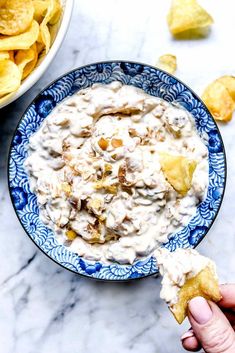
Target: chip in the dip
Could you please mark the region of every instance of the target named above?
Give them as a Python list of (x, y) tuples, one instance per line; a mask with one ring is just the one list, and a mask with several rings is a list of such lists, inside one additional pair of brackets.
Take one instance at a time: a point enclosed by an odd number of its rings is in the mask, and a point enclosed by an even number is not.
[(159, 68), (168, 72), (172, 74), (175, 72), (177, 67), (176, 56), (175, 56), (171, 54), (166, 54), (161, 56), (160, 56), (156, 65)]
[(227, 122), (231, 120), (235, 107), (235, 78), (231, 76), (224, 76), (214, 81), (209, 85), (207, 87), (203, 93), (202, 98), (204, 102), (208, 108), (215, 119), (219, 121)]
[(169, 29), (173, 35), (177, 35), (181, 33), (192, 31), (194, 30), (194, 33), (197, 34), (199, 29), (206, 28), (211, 25), (213, 21), (212, 17), (208, 14), (206, 10), (201, 7), (196, 0), (172, 0), (172, 4), (169, 12), (167, 17)]
[(160, 273), (163, 277), (162, 282), (162, 289), (160, 295), (161, 298), (165, 300), (178, 323), (181, 324), (187, 315), (187, 309), (188, 303), (193, 297), (201, 296), (208, 300), (216, 302), (221, 299), (215, 265), (213, 261), (199, 254), (196, 250), (188, 249), (178, 249), (174, 252), (170, 252), (166, 249), (162, 248), (156, 251), (155, 253), (159, 267)]
[(161, 167), (168, 181), (176, 191), (183, 195), (185, 195), (190, 190), (192, 183), (193, 174), (197, 165), (196, 161), (187, 158), (183, 156), (174, 155), (167, 153), (162, 152), (159, 154)]
[[(6, 0), (0, 2), (0, 59), (1, 63), (0, 78), (1, 85), (0, 100), (2, 104), (7, 98), (9, 94), (13, 95), (13, 92), (19, 88), (18, 79), (20, 74), (20, 82), (26, 78), (34, 69), (38, 63), (38, 59), (42, 59), (49, 49), (58, 29), (57, 24), (60, 18), (62, 9), (60, 0)], [(10, 65), (13, 67), (12, 73), (9, 69)], [(2, 68), (3, 64), (7, 64), (4, 70)], [(6, 84), (5, 90), (1, 87)], [(7, 61), (12, 60), (12, 64)], [(9, 76), (5, 77), (7, 73)]]
[(142, 90), (130, 85), (123, 85), (119, 82), (113, 82), (107, 85), (97, 84), (77, 92), (56, 106), (54, 110), (47, 116), (38, 130), (30, 138), (27, 158), (24, 165), (28, 174), (31, 188), (37, 197), (42, 221), (53, 230), (57, 239), (71, 250), (88, 259), (107, 263), (114, 262), (129, 264), (136, 260), (150, 255), (175, 232), (181, 227), (185, 226), (196, 212), (197, 206), (204, 198), (208, 183), (208, 151), (197, 131), (192, 115), (179, 105), (174, 105), (160, 98), (152, 96)]

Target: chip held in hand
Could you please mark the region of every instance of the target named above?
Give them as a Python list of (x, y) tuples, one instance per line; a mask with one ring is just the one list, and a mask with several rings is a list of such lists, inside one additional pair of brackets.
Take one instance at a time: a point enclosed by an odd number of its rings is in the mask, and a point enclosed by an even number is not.
[(163, 276), (162, 282), (162, 288), (160, 293), (160, 297), (165, 300), (178, 323), (181, 324), (187, 315), (188, 305), (189, 301), (194, 297), (201, 296), (208, 300), (218, 302), (221, 298), (215, 264), (212, 260), (201, 255), (196, 250), (190, 249), (176, 249), (173, 253), (164, 248), (159, 248), (155, 253), (161, 275)]

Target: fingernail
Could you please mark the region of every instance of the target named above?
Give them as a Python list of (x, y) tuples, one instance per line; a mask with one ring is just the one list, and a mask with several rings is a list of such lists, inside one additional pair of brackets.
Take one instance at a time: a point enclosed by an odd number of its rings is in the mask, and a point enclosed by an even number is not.
[(208, 322), (211, 318), (212, 316), (212, 312), (210, 307), (207, 301), (202, 297), (195, 297), (190, 301), (188, 306), (190, 314), (191, 314), (195, 321), (199, 324), (204, 324)]
[(181, 337), (181, 341), (182, 341), (187, 338), (192, 337), (194, 337), (194, 333), (192, 329), (189, 330), (182, 335)]

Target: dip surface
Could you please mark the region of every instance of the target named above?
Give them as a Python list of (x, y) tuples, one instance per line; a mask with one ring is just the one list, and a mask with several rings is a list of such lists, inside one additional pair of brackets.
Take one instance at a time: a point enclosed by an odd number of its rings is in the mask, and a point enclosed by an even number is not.
[[(183, 108), (147, 94), (143, 91), (132, 86), (125, 86), (117, 81), (107, 85), (96, 84), (75, 94), (58, 105), (43, 122), (39, 130), (31, 136), (25, 166), (29, 176), (31, 190), (37, 195), (41, 220), (53, 230), (58, 241), (86, 259), (97, 260), (104, 262), (132, 263), (136, 260), (150, 255), (176, 231), (187, 224), (196, 211), (196, 207), (204, 198), (208, 183), (208, 151), (197, 133), (192, 116)], [(169, 159), (173, 166), (169, 171)], [(167, 164), (163, 166), (167, 155)]]

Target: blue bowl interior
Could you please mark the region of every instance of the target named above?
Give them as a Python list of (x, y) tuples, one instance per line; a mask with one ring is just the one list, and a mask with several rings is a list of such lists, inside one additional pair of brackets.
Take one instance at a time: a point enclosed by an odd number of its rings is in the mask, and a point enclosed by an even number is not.
[(225, 153), (221, 136), (215, 122), (203, 103), (191, 90), (176, 78), (156, 68), (138, 63), (117, 61), (119, 62), (104, 62), (85, 66), (74, 70), (61, 77), (40, 93), (27, 109), (19, 123), (12, 141), (9, 157), (9, 185), (11, 198), (17, 215), (23, 227), (29, 236), (42, 251), (56, 262), (66, 268), (82, 275), (98, 279), (109, 280), (125, 280), (144, 277), (157, 273), (157, 265), (154, 257), (149, 257), (143, 260), (136, 261), (133, 265), (124, 265), (116, 264), (108, 265), (97, 262), (96, 263), (85, 260), (58, 243), (52, 231), (43, 224), (40, 219), (36, 196), (30, 190), (28, 178), (23, 166), (24, 161), (27, 156), (27, 147), (30, 137), (39, 127), (42, 122), (57, 104), (77, 91), (90, 86), (95, 83), (101, 83), (106, 84), (116, 80), (126, 84), (135, 86), (142, 89), (147, 93), (164, 99), (169, 102), (177, 102), (187, 109), (194, 117), (198, 132), (208, 148), (209, 156), (209, 185), (206, 199), (198, 206), (196, 214), (190, 221), (188, 225), (172, 236), (164, 246), (172, 251), (179, 247), (184, 248), (195, 247), (207, 233), (216, 217), (222, 201), (225, 186), (226, 174), (226, 164)]

